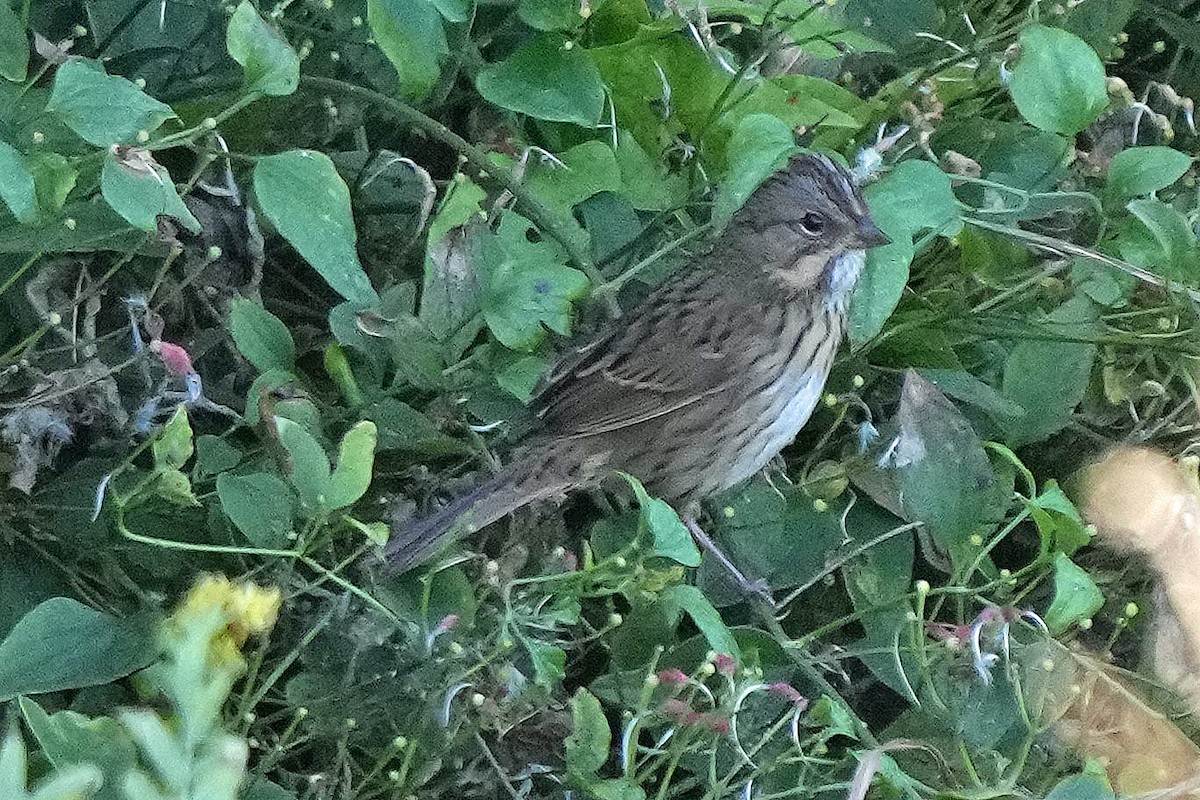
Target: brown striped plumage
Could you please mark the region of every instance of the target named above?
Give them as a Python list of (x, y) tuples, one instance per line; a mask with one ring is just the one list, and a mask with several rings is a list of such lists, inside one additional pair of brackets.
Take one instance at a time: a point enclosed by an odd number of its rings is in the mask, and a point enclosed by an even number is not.
[(846, 173), (823, 155), (800, 155), (751, 196), (712, 250), (701, 262), (680, 272), (591, 341), (568, 353), (531, 401), (543, 427), (501, 473), (431, 517), (397, 531), (386, 548), (390, 565), (405, 570), (431, 555), (453, 529), (475, 530), (528, 503), (561, 496), (573, 488), (596, 483), (616, 469), (638, 476), (652, 492), (692, 515), (699, 501), (756, 473), (798, 433), (820, 396), (843, 331), (848, 300), (864, 258), (864, 249), (886, 242)]

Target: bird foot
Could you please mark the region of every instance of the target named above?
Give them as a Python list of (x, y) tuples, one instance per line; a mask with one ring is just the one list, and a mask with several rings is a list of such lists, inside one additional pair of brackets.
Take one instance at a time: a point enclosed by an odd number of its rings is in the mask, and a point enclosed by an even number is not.
[(750, 578), (739, 569), (691, 516), (683, 518), (685, 525), (699, 546), (720, 564), (740, 590), (748, 596), (757, 598), (773, 609), (776, 605), (769, 584), (762, 578)]

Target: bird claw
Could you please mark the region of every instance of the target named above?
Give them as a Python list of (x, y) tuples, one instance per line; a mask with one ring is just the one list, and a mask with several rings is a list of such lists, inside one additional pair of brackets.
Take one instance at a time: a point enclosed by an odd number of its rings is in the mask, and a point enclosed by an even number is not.
[(725, 571), (729, 577), (746, 596), (762, 600), (773, 610), (778, 608), (767, 580), (760, 578), (748, 578), (729, 558), (692, 517), (685, 517), (683, 521), (697, 544), (711, 556)]

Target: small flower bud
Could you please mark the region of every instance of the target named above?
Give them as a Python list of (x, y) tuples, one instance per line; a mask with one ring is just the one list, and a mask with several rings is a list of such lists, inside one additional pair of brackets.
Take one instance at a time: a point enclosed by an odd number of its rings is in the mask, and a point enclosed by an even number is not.
[(677, 686), (681, 686), (687, 684), (689, 680), (688, 676), (680, 670), (676, 668), (669, 668), (659, 672), (656, 677), (659, 682), (664, 685)]

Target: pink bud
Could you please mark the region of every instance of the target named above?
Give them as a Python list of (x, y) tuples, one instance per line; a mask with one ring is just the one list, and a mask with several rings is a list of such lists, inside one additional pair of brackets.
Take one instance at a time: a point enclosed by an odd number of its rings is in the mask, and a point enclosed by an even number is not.
[(720, 734), (727, 734), (730, 730), (730, 722), (728, 718), (722, 715), (711, 713), (703, 715), (701, 721), (707, 729), (713, 733)]
[(658, 673), (657, 678), (661, 684), (677, 686), (681, 686), (687, 684), (689, 680), (688, 676), (680, 670), (676, 668), (669, 668)]
[(789, 684), (781, 682), (772, 684), (767, 687), (771, 693), (796, 705), (802, 707), (807, 707), (808, 701), (799, 691)]
[(684, 701), (676, 698), (672, 698), (663, 703), (660, 710), (666, 715), (673, 718), (678, 722), (685, 720), (694, 713), (688, 704)]
[(442, 619), (437, 625), (433, 631), (433, 635), (437, 636), (447, 632), (453, 628), (460, 621), (460, 615), (456, 614), (449, 614)]
[(720, 653), (715, 656), (713, 663), (717, 672), (727, 677), (732, 677), (736, 669), (736, 662), (729, 654)]
[(168, 372), (178, 376), (184, 376), (194, 372), (190, 356), (182, 346), (159, 340), (156, 345), (161, 359)]

